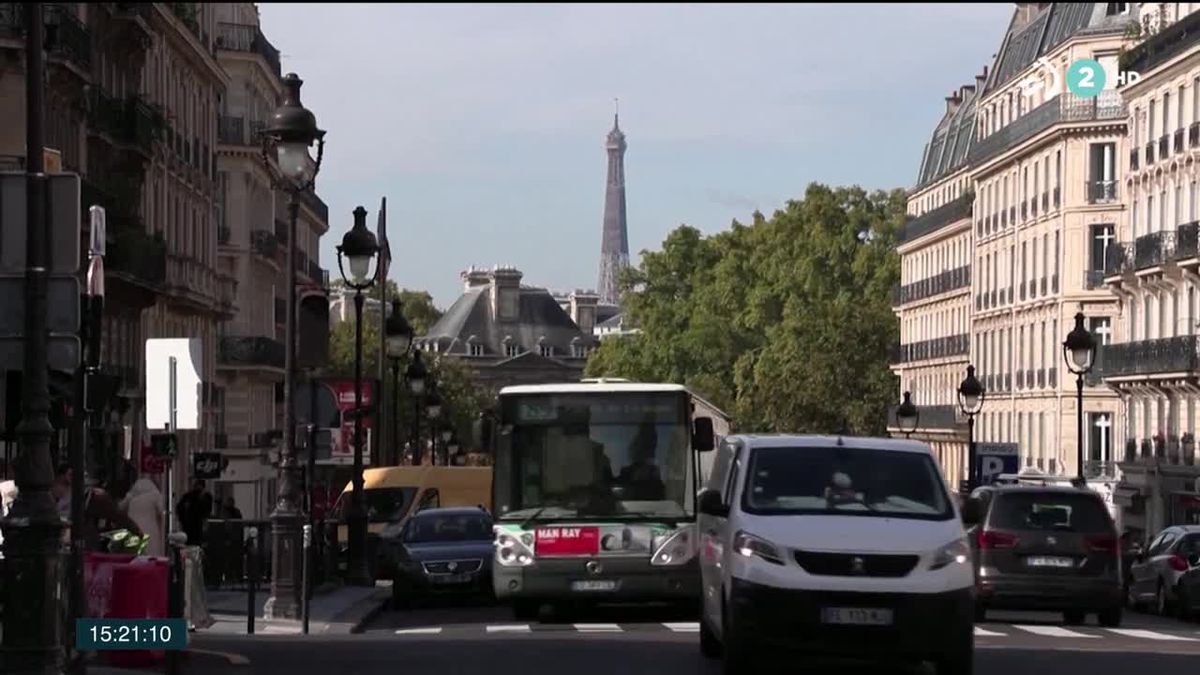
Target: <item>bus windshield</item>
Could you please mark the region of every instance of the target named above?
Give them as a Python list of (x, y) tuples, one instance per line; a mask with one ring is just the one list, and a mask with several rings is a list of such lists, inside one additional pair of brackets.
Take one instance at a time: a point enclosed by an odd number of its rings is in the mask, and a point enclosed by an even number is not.
[(497, 455), (497, 512), (502, 519), (575, 518), (589, 519), (689, 518), (694, 512), (687, 397), (676, 393), (610, 393), (513, 396), (502, 402), (504, 420), (512, 429), (509, 447)]

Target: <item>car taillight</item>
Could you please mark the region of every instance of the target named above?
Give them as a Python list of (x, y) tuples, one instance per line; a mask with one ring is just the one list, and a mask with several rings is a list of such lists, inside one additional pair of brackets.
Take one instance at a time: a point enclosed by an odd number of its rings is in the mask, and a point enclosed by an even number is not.
[(978, 536), (978, 545), (980, 549), (1001, 549), (1012, 548), (1016, 546), (1019, 540), (1016, 536), (1009, 534), (986, 530), (982, 530)]
[(1118, 542), (1116, 537), (1111, 535), (1099, 535), (1097, 536), (1090, 536), (1085, 538), (1085, 543), (1089, 550), (1096, 552), (1115, 552), (1117, 549)]
[(1174, 571), (1185, 572), (1189, 569), (1188, 561), (1182, 556), (1176, 554), (1171, 556), (1168, 560), (1168, 564)]

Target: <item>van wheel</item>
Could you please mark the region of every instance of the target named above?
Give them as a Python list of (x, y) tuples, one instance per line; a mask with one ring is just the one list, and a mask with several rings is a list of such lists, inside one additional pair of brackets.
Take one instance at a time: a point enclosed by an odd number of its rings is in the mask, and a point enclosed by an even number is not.
[(757, 672), (757, 661), (758, 655), (751, 644), (741, 636), (737, 634), (730, 621), (726, 609), (723, 616), (722, 671), (723, 675), (746, 675)]
[(700, 649), (703, 656), (709, 659), (715, 659), (720, 657), (722, 653), (721, 644), (715, 633), (711, 629), (706, 618), (702, 616), (699, 621), (700, 631)]
[(512, 604), (513, 614), (515, 619), (521, 621), (532, 621), (538, 619), (540, 608), (540, 602), (524, 599), (515, 599)]
[(1191, 609), (1191, 601), (1181, 583), (1177, 588), (1176, 593), (1176, 603), (1175, 610), (1177, 618), (1183, 621), (1189, 621), (1192, 617), (1193, 613)]
[(1119, 604), (1109, 609), (1099, 612), (1098, 619), (1100, 626), (1107, 628), (1116, 628), (1120, 626), (1123, 618), (1123, 609)]
[(935, 662), (935, 672), (939, 675), (973, 675), (974, 657), (973, 636), (966, 640), (960, 640), (957, 647), (941, 655)]
[(1085, 613), (1080, 610), (1068, 610), (1063, 613), (1064, 621), (1065, 625), (1080, 625), (1085, 623), (1086, 617)]

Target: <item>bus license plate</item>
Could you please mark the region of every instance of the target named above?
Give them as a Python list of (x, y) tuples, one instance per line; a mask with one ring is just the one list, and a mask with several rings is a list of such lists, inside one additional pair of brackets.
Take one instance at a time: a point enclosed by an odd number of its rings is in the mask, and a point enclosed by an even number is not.
[(824, 608), (822, 614), (822, 622), (826, 624), (876, 626), (889, 626), (893, 624), (893, 611), (889, 609), (849, 608)]
[(585, 581), (576, 581), (571, 583), (571, 589), (575, 591), (596, 592), (611, 591), (615, 590), (617, 585), (616, 581), (608, 580), (587, 580)]

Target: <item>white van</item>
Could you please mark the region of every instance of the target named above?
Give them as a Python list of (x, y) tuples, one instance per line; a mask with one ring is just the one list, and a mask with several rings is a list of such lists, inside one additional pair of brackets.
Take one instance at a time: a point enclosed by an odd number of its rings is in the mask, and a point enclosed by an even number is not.
[(927, 445), (910, 440), (792, 435), (738, 435), (723, 440), (711, 478), (698, 499), (703, 602), (700, 649), (709, 658), (723, 657), (725, 673), (747, 672), (760, 654), (776, 650), (834, 656), (934, 662), (939, 675), (971, 675), (974, 646), (974, 572), (960, 514)]

